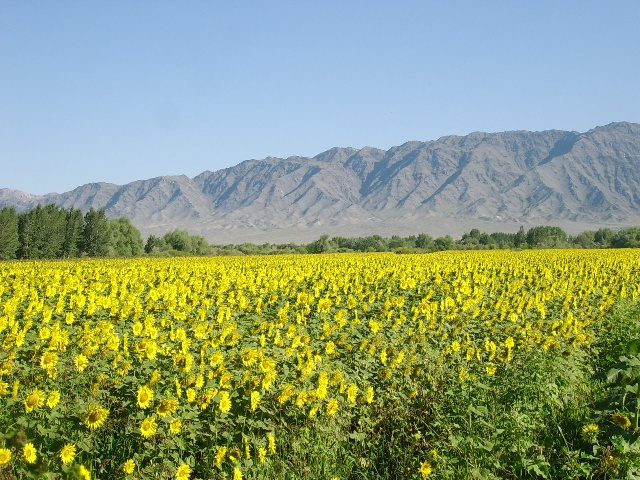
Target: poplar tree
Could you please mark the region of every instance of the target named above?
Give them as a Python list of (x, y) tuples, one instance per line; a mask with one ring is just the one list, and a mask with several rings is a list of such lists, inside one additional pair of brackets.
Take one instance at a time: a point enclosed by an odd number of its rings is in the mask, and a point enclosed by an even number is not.
[(109, 222), (103, 209), (96, 210), (92, 207), (85, 215), (84, 219), (83, 240), (83, 250), (89, 257), (103, 257), (108, 256), (110, 244), (110, 235)]
[(16, 257), (19, 246), (18, 223), (18, 215), (14, 207), (5, 207), (0, 210), (0, 260), (6, 260), (15, 259)]

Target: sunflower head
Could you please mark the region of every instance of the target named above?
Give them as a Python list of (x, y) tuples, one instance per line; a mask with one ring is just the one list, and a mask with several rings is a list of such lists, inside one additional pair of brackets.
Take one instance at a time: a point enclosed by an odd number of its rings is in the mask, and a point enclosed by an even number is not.
[(599, 432), (599, 428), (597, 424), (590, 423), (584, 426), (581, 431), (581, 435), (584, 440), (590, 443), (596, 443)]
[(628, 429), (631, 425), (631, 422), (629, 418), (625, 415), (619, 413), (615, 413), (611, 415), (611, 417), (612, 421), (622, 429), (624, 430)]
[(25, 398), (24, 403), (27, 414), (28, 413), (35, 409), (43, 406), (45, 401), (45, 396), (44, 392), (36, 388)]
[(176, 412), (178, 405), (178, 401), (174, 399), (166, 399), (159, 402), (156, 409), (157, 414), (161, 417), (165, 417), (170, 415)]
[(37, 451), (33, 444), (29, 442), (30, 443), (26, 443), (23, 449), (23, 456), (27, 462), (27, 463), (31, 464), (35, 463), (35, 462), (37, 458)]
[(76, 453), (76, 449), (75, 445), (71, 444), (66, 444), (63, 448), (60, 453), (60, 457), (64, 465), (68, 465), (72, 463), (75, 457)]
[(5, 448), (0, 448), (0, 465), (4, 465), (8, 464), (11, 460), (11, 452), (9, 449)]
[(138, 405), (141, 409), (145, 409), (150, 407), (151, 403), (153, 402), (154, 394), (153, 390), (146, 385), (144, 385), (139, 388), (137, 395), (137, 401)]
[(148, 417), (143, 420), (140, 427), (140, 431), (144, 438), (148, 438), (156, 434), (157, 430), (157, 425), (156, 421), (154, 417)]
[(105, 421), (109, 414), (109, 410), (104, 408), (97, 404), (93, 403), (88, 406), (83, 415), (83, 421), (87, 427), (93, 430), (98, 428), (103, 425)]
[(188, 480), (190, 477), (192, 470), (190, 466), (185, 464), (181, 464), (178, 468), (176, 472), (176, 480)]

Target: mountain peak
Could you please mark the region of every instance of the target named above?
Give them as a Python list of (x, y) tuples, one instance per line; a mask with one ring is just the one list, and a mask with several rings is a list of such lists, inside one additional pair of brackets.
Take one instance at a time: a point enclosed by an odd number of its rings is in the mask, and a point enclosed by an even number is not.
[(333, 147), (313, 157), (266, 158), (262, 160), (247, 160), (235, 166), (215, 171), (206, 171), (191, 179), (183, 175), (162, 176), (147, 180), (139, 180), (122, 186), (99, 182), (80, 186), (70, 192), (37, 196), (5, 188), (0, 189), (0, 206), (11, 205), (22, 211), (41, 203), (54, 203), (65, 208), (104, 208), (110, 217), (127, 216), (145, 234), (161, 234), (176, 228), (185, 229), (217, 243), (252, 241), (309, 241), (324, 233), (346, 236), (377, 234), (459, 234), (473, 228), (495, 231), (515, 231), (521, 225), (551, 224), (561, 226), (570, 232), (605, 226), (626, 226), (640, 223), (640, 124), (616, 122), (581, 133), (553, 130), (539, 132), (513, 131), (493, 133), (473, 132), (465, 136), (451, 135), (427, 142), (412, 141), (384, 150), (372, 147)]

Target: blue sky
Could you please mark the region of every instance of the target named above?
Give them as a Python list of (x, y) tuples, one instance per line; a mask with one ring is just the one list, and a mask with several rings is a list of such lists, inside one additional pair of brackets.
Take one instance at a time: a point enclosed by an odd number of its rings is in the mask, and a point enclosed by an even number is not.
[(557, 129), (583, 131), (615, 121), (640, 122), (640, 50), (639, 45), (640, 1), (348, 1), (165, 1), (161, 0), (45, 1), (1, 0), (0, 5), (0, 186), (38, 194), (68, 191), (87, 182), (103, 181), (121, 184), (168, 174), (194, 175), (231, 166), (249, 158), (311, 156), (335, 146), (388, 148), (412, 140), (428, 141), (450, 134), (465, 135), (474, 131), (536, 130)]

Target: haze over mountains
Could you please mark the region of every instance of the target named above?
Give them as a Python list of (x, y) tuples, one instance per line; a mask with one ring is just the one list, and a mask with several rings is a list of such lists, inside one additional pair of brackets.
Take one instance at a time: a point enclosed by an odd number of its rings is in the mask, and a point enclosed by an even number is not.
[(262, 160), (249, 160), (232, 167), (213, 172), (206, 171), (192, 179), (185, 176), (166, 176), (137, 181), (121, 186), (108, 183), (91, 183), (62, 194), (53, 193), (39, 196), (5, 188), (0, 190), (0, 207), (13, 205), (22, 211), (39, 204), (54, 203), (65, 208), (104, 208), (109, 217), (127, 216), (145, 235), (150, 233), (163, 234), (176, 228), (202, 235), (213, 243), (310, 241), (323, 234), (349, 236), (429, 233), (433, 236), (449, 234), (456, 236), (475, 228), (487, 231), (516, 231), (519, 226), (557, 225), (572, 233), (607, 226), (615, 228), (640, 224), (640, 124), (620, 122), (592, 129), (585, 133), (552, 130), (540, 132), (517, 131), (448, 136), (429, 142), (412, 141), (385, 151), (377, 148), (333, 148), (314, 157), (266, 158)]

